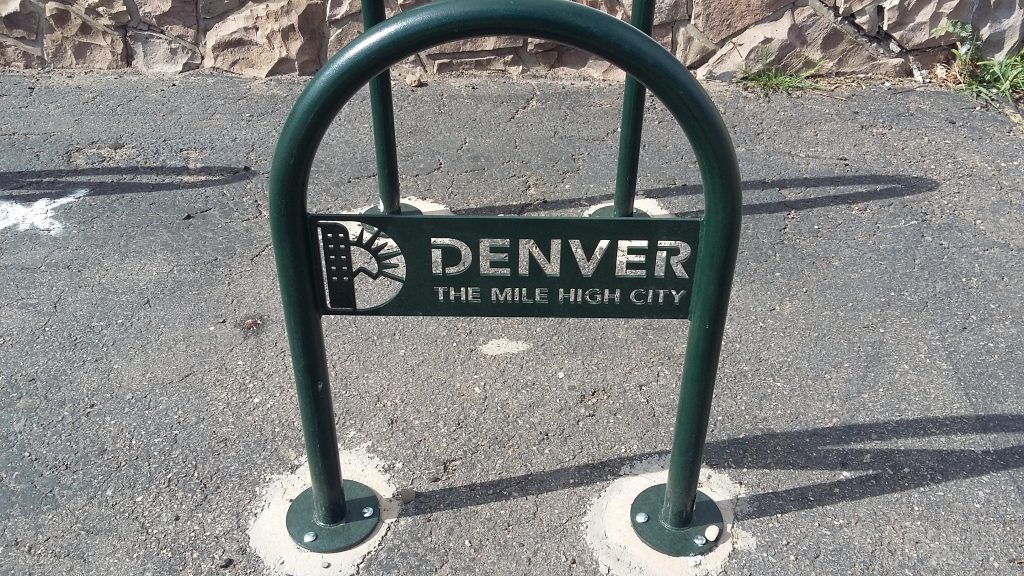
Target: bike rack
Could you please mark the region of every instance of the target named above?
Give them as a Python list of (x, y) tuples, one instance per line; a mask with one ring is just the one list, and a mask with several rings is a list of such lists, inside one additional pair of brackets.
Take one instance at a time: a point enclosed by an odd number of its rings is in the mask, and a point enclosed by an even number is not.
[[(688, 318), (690, 323), (667, 483), (643, 491), (632, 504), (631, 523), (642, 540), (654, 549), (673, 556), (704, 554), (716, 545), (699, 537), (707, 525), (723, 523), (719, 508), (697, 488), (738, 245), (741, 215), (740, 176), (729, 134), (708, 95), (678, 61), (641, 30), (604, 13), (566, 0), (439, 0), (383, 21), (383, 10), (369, 11), (365, 0), (366, 32), (335, 55), (307, 86), (286, 121), (275, 152), (270, 181), (270, 222), (312, 485), (293, 501), (286, 520), (290, 536), (302, 547), (322, 553), (351, 549), (371, 535), (380, 521), (380, 503), (372, 490), (356, 481), (342, 480), (321, 319), (325, 315), (385, 315)], [(500, 34), (527, 36), (568, 44), (604, 58), (629, 73), (613, 213), (581, 218), (424, 216), (402, 209), (399, 195), (388, 67), (419, 51), (452, 40)], [(309, 214), (306, 201), (308, 180), (317, 149), (332, 120), (362, 85), (370, 83), (381, 207), (378, 214)], [(682, 127), (696, 155), (704, 187), (705, 207), (703, 218), (632, 218), (645, 87), (661, 100)], [(654, 4), (640, 0), (632, 22), (650, 30)], [(353, 263), (357, 253), (368, 259), (368, 267)], [(361, 301), (364, 292), (378, 299)]]

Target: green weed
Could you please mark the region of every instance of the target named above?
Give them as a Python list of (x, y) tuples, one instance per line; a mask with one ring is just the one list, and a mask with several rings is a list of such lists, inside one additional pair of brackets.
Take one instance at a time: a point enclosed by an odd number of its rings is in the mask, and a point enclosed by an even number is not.
[(822, 86), (809, 78), (815, 74), (821, 69), (823, 63), (819, 62), (811, 70), (804, 72), (796, 72), (792, 70), (788, 70), (780, 66), (761, 66), (754, 70), (744, 68), (735, 80), (746, 89), (759, 91), (766, 96), (772, 93), (780, 93), (791, 94), (798, 91), (809, 90), (822, 90)]
[(954, 59), (948, 70), (951, 84), (955, 87), (966, 91), (978, 98), (992, 104), (1001, 97), (1011, 104), (1016, 100), (1024, 100), (1024, 49), (1012, 56), (1001, 59), (984, 59), (980, 57), (980, 42), (977, 32), (971, 25), (956, 20), (952, 20), (934, 29), (931, 34), (935, 37), (952, 32), (958, 39), (958, 47), (953, 50)]

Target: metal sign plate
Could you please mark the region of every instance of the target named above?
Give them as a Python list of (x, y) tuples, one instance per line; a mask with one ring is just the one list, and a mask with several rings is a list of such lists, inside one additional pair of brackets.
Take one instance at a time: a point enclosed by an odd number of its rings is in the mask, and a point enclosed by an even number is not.
[(318, 286), (322, 286), (320, 307), (323, 314), (537, 317), (687, 318), (701, 220), (669, 218), (582, 218), (385, 215), (334, 215), (310, 214), (310, 228), (318, 255)]

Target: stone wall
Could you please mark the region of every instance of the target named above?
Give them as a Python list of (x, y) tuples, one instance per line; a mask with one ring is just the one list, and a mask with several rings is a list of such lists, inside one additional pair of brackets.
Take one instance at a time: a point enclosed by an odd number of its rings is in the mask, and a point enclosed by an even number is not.
[[(328, 57), (358, 35), (362, 30), (359, 0), (0, 0), (0, 66), (19, 68), (70, 68), (113, 69), (131, 67), (147, 72), (171, 73), (206, 68), (253, 76), (314, 73)], [(985, 54), (1001, 58), (1020, 49), (1024, 35), (1024, 0), (658, 0), (653, 37), (686, 65), (706, 77), (728, 79), (739, 69), (778, 64), (796, 70), (818, 69), (823, 73), (863, 73), (904, 75), (946, 56), (954, 37), (932, 38), (930, 31), (950, 18), (970, 22), (980, 30)], [(403, 65), (432, 74), (455, 70), (497, 70), (517, 74), (579, 73), (600, 78), (622, 78), (622, 72), (583, 52), (546, 41), (507, 36), (466, 40), (439, 46), (413, 57)], [(632, 0), (576, 0), (627, 21)], [(387, 0), (389, 16), (412, 7), (425, 0)]]

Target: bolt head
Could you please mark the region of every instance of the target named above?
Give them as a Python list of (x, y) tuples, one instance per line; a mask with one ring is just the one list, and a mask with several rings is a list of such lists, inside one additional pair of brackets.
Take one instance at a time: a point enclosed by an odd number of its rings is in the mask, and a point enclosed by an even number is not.
[(314, 542), (318, 537), (318, 533), (311, 531), (307, 532), (303, 535), (303, 542), (308, 543)]
[(708, 541), (706, 537), (702, 535), (696, 535), (693, 540), (695, 544), (699, 546), (703, 546), (707, 544)]
[(362, 515), (364, 518), (368, 518), (372, 516), (374, 513), (374, 509), (371, 507), (366, 507), (362, 509)]
[(649, 521), (649, 516), (647, 513), (641, 512), (636, 514), (635, 519), (636, 523), (645, 523)]

